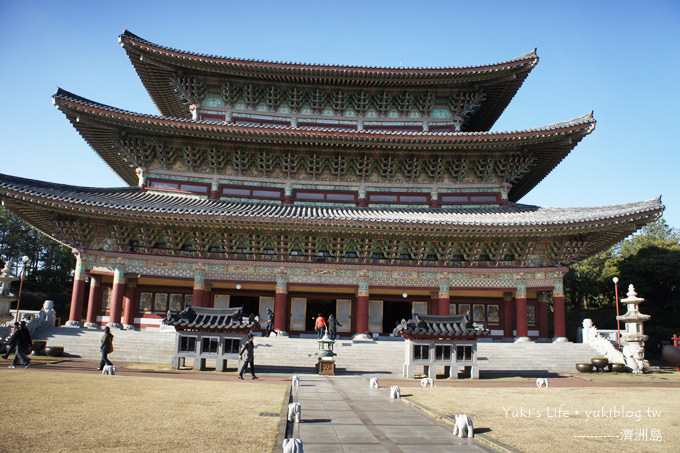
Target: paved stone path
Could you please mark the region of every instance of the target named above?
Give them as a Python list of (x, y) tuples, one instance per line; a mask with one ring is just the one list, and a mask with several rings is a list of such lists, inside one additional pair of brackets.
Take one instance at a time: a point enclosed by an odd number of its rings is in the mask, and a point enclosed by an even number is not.
[(472, 439), (453, 437), (451, 428), (440, 425), (403, 401), (389, 399), (388, 389), (370, 389), (366, 379), (348, 376), (333, 376), (301, 375), (297, 394), (293, 393), (293, 400), (301, 404), (301, 422), (293, 426), (291, 437), (302, 439), (305, 453), (358, 452), (366, 453), (381, 452), (455, 452), (496, 451)]

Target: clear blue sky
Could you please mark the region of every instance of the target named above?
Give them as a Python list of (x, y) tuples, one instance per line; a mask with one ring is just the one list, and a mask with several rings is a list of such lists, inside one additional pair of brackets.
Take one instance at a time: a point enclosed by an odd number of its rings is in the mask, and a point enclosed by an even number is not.
[(598, 206), (650, 199), (662, 195), (669, 225), (680, 228), (679, 150), (677, 135), (680, 124), (680, 4), (679, 0), (635, 1), (352, 1), (225, 1), (217, 2), (155, 1), (40, 1), (0, 0), (0, 83), (4, 100), (0, 115), (0, 173), (81, 186), (118, 187), (125, 184), (104, 164), (50, 101), (58, 86), (92, 100), (136, 112), (158, 114), (116, 38), (124, 28), (152, 42), (176, 48), (215, 55), (279, 61), (380, 66), (464, 66), (506, 61), (537, 47), (540, 61), (493, 129), (498, 131), (532, 128), (567, 120), (594, 111), (598, 126), (552, 173), (520, 202), (544, 206)]

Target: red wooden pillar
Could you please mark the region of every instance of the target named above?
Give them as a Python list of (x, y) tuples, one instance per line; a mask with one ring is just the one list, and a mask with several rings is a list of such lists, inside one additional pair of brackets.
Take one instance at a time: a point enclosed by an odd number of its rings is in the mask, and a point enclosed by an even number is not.
[(537, 305), (537, 319), (539, 334), (539, 338), (548, 338), (548, 317), (547, 300), (547, 296), (546, 292), (541, 292), (538, 294)]
[(210, 283), (206, 283), (205, 286), (203, 294), (203, 306), (206, 307), (213, 307), (213, 303), (214, 303), (213, 299), (212, 286)]
[(516, 315), (516, 340), (520, 340), (520, 341), (528, 339), (528, 328), (527, 309), (527, 305), (526, 282), (521, 281), (517, 283), (517, 288), (515, 297)]
[(123, 321), (124, 328), (129, 330), (134, 328), (134, 318), (138, 311), (137, 279), (127, 279), (127, 283), (123, 299), (124, 312)]
[(566, 334), (565, 317), (564, 300), (563, 283), (562, 278), (558, 280), (554, 280), (553, 298), (554, 312), (554, 336), (553, 341), (567, 341)]
[(125, 285), (124, 268), (121, 266), (116, 266), (114, 272), (114, 276), (111, 300), (110, 311), (109, 326), (118, 328), (122, 328), (121, 321), (123, 296), (125, 291)]
[(201, 270), (197, 270), (194, 274), (194, 281), (193, 290), (192, 305), (196, 307), (203, 307), (208, 305), (205, 302), (205, 271)]
[(359, 287), (357, 293), (356, 334), (363, 334), (369, 331), (369, 281), (368, 276), (364, 274), (359, 279)]
[(97, 321), (97, 314), (98, 314), (101, 302), (101, 277), (90, 275), (90, 289), (89, 293), (85, 327), (93, 328), (98, 326)]
[(283, 270), (276, 273), (276, 284), (274, 306), (274, 329), (278, 334), (282, 333), (286, 333), (288, 329), (289, 311), (288, 301), (287, 276)]
[(509, 292), (505, 292), (503, 296), (502, 315), (503, 334), (505, 338), (514, 338), (514, 328), (513, 297), (513, 293)]
[(439, 280), (438, 307), (437, 314), (446, 316), (450, 315), (450, 301), (449, 284), (448, 280)]
[(81, 326), (83, 299), (84, 299), (86, 278), (85, 266), (80, 255), (78, 253), (75, 270), (69, 318), (65, 326), (77, 327)]

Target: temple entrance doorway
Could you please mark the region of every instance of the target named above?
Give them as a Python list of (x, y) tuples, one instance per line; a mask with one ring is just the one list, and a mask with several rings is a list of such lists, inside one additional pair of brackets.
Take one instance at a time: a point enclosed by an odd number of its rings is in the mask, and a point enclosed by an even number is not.
[(384, 301), (383, 322), (383, 332), (386, 334), (391, 334), (398, 323), (400, 323), (402, 319), (410, 319), (412, 316), (412, 305), (410, 302), (398, 301), (400, 302), (392, 301)]
[(259, 315), (260, 311), (260, 302), (259, 297), (255, 296), (249, 296), (233, 295), (230, 297), (229, 306), (232, 307), (243, 307), (242, 312), (243, 316), (249, 316), (250, 314)]
[(315, 319), (320, 313), (326, 321), (331, 313), (337, 316), (336, 313), (336, 304), (335, 300), (309, 298), (307, 299), (305, 331), (315, 331)]

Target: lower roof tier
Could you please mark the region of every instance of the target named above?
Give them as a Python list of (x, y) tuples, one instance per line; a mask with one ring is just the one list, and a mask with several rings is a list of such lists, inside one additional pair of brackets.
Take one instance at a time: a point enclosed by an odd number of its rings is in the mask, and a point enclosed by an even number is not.
[(183, 195), (147, 192), (137, 188), (86, 188), (0, 175), (0, 196), (5, 206), (35, 227), (64, 244), (81, 249), (120, 251), (147, 254), (211, 257), (215, 258), (287, 261), (345, 261), (391, 264), (469, 265), (508, 265), (525, 266), (566, 265), (587, 257), (614, 244), (644, 225), (660, 218), (664, 208), (660, 198), (612, 206), (573, 208), (540, 207), (511, 203), (506, 206), (469, 208), (459, 207), (434, 209), (414, 208), (399, 209), (270, 204), (205, 199)]

